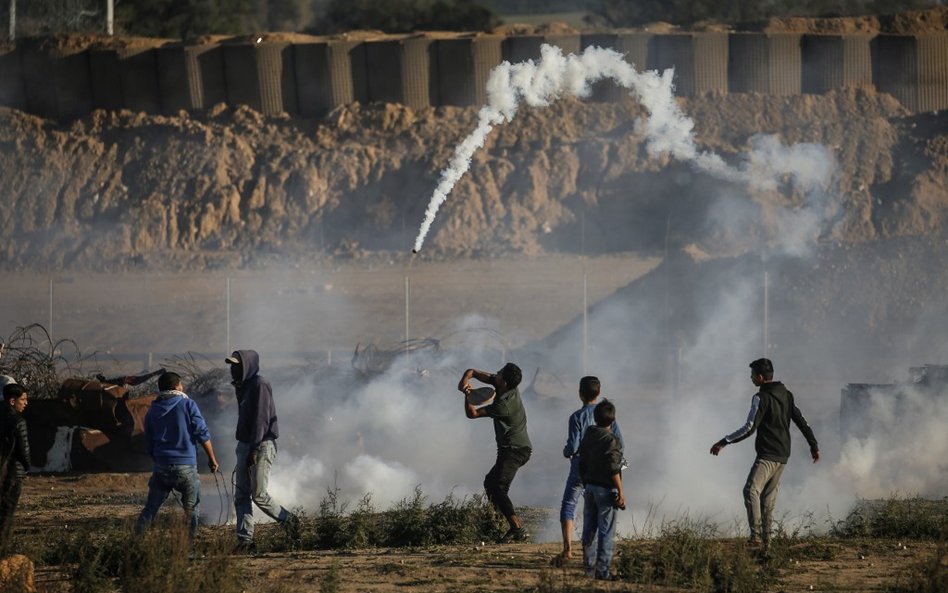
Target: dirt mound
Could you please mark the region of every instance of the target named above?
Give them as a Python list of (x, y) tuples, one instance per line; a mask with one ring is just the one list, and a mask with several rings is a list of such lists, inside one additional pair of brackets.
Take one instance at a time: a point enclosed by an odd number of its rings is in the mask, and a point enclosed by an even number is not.
[(826, 18), (807, 18), (803, 17), (775, 18), (769, 20), (762, 30), (773, 33), (784, 32), (812, 34), (876, 34), (919, 35), (934, 33), (942, 33), (948, 29), (948, 7), (938, 6), (929, 9), (905, 12), (893, 15), (878, 15)]
[[(219, 105), (203, 115), (154, 116), (128, 112), (96, 112), (63, 127), (16, 111), (0, 111), (0, 189), (10, 206), (0, 213), (3, 237), (0, 259), (6, 267), (192, 267), (250, 265), (261, 258), (343, 256), (408, 249), (439, 174), (458, 142), (475, 126), (476, 109), (445, 107), (415, 111), (400, 105), (347, 106), (320, 120), (292, 120)], [(728, 252), (731, 238), (705, 228), (707, 192), (719, 184), (680, 164), (649, 158), (633, 127), (642, 110), (634, 101), (606, 104), (564, 100), (544, 109), (523, 109), (514, 122), (496, 129), (440, 213), (424, 252), (428, 257), (493, 255), (507, 252), (656, 250), (668, 240), (662, 220), (671, 214), (691, 231), (671, 237), (672, 246), (694, 243), (710, 254)], [(944, 115), (911, 117), (888, 95), (856, 90), (817, 96), (712, 95), (682, 101), (684, 111), (694, 119), (699, 146), (736, 160), (756, 133), (776, 134), (785, 142), (814, 142), (831, 148), (840, 162), (836, 189), (847, 212), (833, 229), (835, 240), (847, 243), (940, 231), (944, 225), (947, 145)]]

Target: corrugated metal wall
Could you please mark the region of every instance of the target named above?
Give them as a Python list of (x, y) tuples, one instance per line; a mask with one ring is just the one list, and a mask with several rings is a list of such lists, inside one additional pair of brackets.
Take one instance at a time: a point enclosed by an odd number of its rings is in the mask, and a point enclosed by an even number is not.
[(172, 114), (180, 110), (188, 110), (198, 108), (192, 104), (188, 75), (187, 60), (184, 46), (176, 45), (156, 49), (156, 55), (158, 72), (159, 90), (163, 113)]
[(124, 107), (121, 78), (118, 65), (119, 59), (116, 51), (103, 49), (94, 49), (89, 51), (90, 73), (92, 82), (93, 100), (94, 109), (117, 110)]
[(933, 111), (948, 108), (948, 36), (942, 35), (925, 35), (916, 38), (917, 56), (917, 82), (918, 102), (915, 111)]
[(648, 51), (648, 69), (664, 70), (671, 67), (675, 67), (675, 91), (678, 96), (691, 96), (708, 92), (726, 93), (728, 89), (728, 35), (723, 33), (691, 33), (689, 34), (669, 34), (655, 35), (650, 41)]
[(431, 55), (431, 38), (415, 37), (403, 39), (365, 42), (367, 71), (368, 100), (372, 102), (401, 103), (414, 108), (425, 108), (438, 100), (431, 95), (437, 93), (437, 81), (431, 79), (436, 78), (436, 61)]
[(909, 109), (914, 111), (918, 109), (918, 97), (916, 85), (918, 79), (916, 38), (909, 36), (880, 35), (874, 39), (871, 45), (873, 53), (873, 77), (876, 88), (881, 92), (890, 93)]
[(487, 103), (486, 84), (490, 70), (502, 61), (502, 36), (477, 36), (451, 39), (440, 39), (435, 42), (433, 50), (437, 66), (437, 104), (462, 106), (481, 105)]
[(734, 33), (729, 35), (729, 47), (728, 84), (729, 92), (744, 93), (748, 92), (781, 95), (800, 94), (802, 85), (802, 68), (801, 35), (797, 34)]
[(295, 72), (292, 47), (287, 43), (261, 43), (257, 44), (223, 44), (224, 75), (227, 92), (227, 102), (232, 105), (247, 105), (265, 114), (274, 114), (284, 112), (292, 114), (298, 113), (298, 104)]
[(566, 34), (562, 35), (533, 35), (513, 36), (505, 38), (502, 44), (502, 55), (504, 60), (513, 63), (540, 59), (540, 49), (543, 44), (553, 45), (560, 48), (564, 54), (572, 53), (579, 54), (581, 46), (581, 37), (577, 34)]
[(36, 40), (27, 40), (20, 48), (22, 87), (25, 109), (29, 112), (56, 119), (71, 119), (92, 111), (92, 85), (90, 75), (89, 56), (87, 52), (64, 53), (46, 49)]
[(159, 113), (161, 108), (156, 53), (153, 48), (129, 48), (116, 51), (124, 107), (134, 111), (139, 111), (153, 113)]
[[(624, 55), (625, 59), (639, 71), (645, 70), (648, 62), (648, 46), (653, 34), (642, 32), (628, 32), (624, 33), (584, 34), (581, 39), (581, 48), (583, 52), (587, 47), (594, 46), (613, 49)], [(615, 102), (627, 97), (629, 91), (621, 88), (612, 81), (602, 81), (593, 85), (593, 91), (591, 100), (602, 102)]]
[(180, 45), (170, 45), (156, 49), (160, 95), (163, 113), (174, 113), (180, 110), (202, 110), (227, 100), (222, 53), (220, 46), (214, 45), (184, 46)]
[[(53, 54), (35, 41), (24, 40), (0, 53), (0, 104), (57, 119), (77, 117), (95, 108), (173, 113), (182, 109), (206, 109), (217, 103), (246, 104), (266, 114), (285, 112), (313, 117), (349, 103), (375, 101), (400, 102), (419, 109), (431, 105), (484, 105), (489, 71), (503, 59), (518, 61), (538, 58), (541, 44), (554, 43), (566, 52), (577, 53), (591, 45), (615, 48), (640, 69), (676, 68), (676, 94), (685, 96), (708, 92), (755, 92), (771, 94), (819, 93), (839, 88), (872, 85), (897, 97), (911, 112), (931, 111), (948, 108), (948, 33), (914, 36), (821, 35), (721, 33), (653, 34), (638, 32), (506, 37), (486, 35), (452, 37), (402, 37), (365, 41), (330, 40), (310, 43), (231, 43), (195, 46), (168, 45), (158, 49), (141, 44), (126, 49), (94, 49), (68, 54)], [(626, 93), (610, 82), (595, 86), (592, 100), (613, 101), (622, 99)]]
[(803, 81), (802, 92), (816, 94), (849, 87), (872, 87), (872, 59), (870, 47), (871, 35), (804, 35), (802, 42), (803, 68)]
[(365, 101), (367, 94), (366, 88), (365, 55), (363, 43), (354, 41), (331, 41), (320, 43), (294, 44), (294, 61), (296, 69), (297, 91), (300, 114), (309, 117), (320, 117), (337, 107), (358, 101)]

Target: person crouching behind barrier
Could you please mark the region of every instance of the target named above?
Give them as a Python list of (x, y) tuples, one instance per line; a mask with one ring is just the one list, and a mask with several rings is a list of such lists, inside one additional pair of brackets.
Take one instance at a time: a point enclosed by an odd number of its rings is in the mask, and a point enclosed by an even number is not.
[(180, 376), (172, 372), (165, 372), (158, 379), (159, 395), (152, 403), (144, 419), (144, 441), (146, 450), (154, 461), (153, 473), (149, 481), (149, 490), (146, 503), (136, 523), (136, 532), (141, 534), (152, 522), (171, 491), (181, 493), (181, 501), (189, 526), (189, 534), (193, 540), (199, 521), (200, 483), (198, 475), (196, 444), (200, 444), (208, 456), (210, 472), (216, 472), (219, 467), (212, 445), (210, 432), (197, 404), (184, 393)]
[(622, 465), (622, 453), (618, 438), (611, 431), (616, 419), (615, 406), (606, 399), (595, 406), (594, 413), (595, 425), (588, 428), (580, 444), (579, 472), (585, 488), (584, 501), (584, 518), (582, 539), (585, 567), (587, 574), (601, 580), (611, 580), (610, 565), (615, 545), (616, 509), (625, 509), (625, 499), (621, 473)]
[[(594, 426), (594, 411), (600, 402), (601, 382), (596, 376), (585, 376), (580, 379), (578, 393), (583, 406), (569, 417), (567, 439), (563, 451), (564, 456), (570, 460), (570, 467), (561, 503), (560, 515), (563, 543), (563, 551), (553, 559), (553, 565), (560, 565), (572, 558), (572, 549), (571, 542), (576, 511), (579, 501), (583, 496), (584, 489), (579, 469), (579, 450), (582, 439), (590, 426)], [(620, 455), (624, 450), (624, 444), (618, 423), (613, 422), (610, 429), (619, 442)]]
[[(466, 370), (459, 383), (458, 390), (465, 394), (464, 402), (465, 414), (470, 419), (488, 417), (493, 419), (497, 451), (496, 462), (485, 477), (484, 486), (488, 499), (509, 523), (509, 529), (502, 538), (502, 542), (523, 541), (529, 537), (520, 520), (508, 495), (509, 488), (519, 468), (526, 464), (532, 454), (532, 445), (527, 432), (527, 417), (518, 389), (522, 376), (520, 368), (512, 363), (508, 363), (495, 374), (473, 369)], [(494, 388), (495, 394), (488, 405), (478, 407), (467, 397), (472, 391), (470, 379), (475, 379)]]

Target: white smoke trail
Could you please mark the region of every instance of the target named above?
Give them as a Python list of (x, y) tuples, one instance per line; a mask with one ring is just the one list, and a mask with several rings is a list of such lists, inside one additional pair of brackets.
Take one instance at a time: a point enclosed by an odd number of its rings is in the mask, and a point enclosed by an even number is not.
[[(590, 46), (580, 55), (564, 55), (556, 46), (542, 45), (540, 60), (511, 64), (505, 61), (492, 70), (487, 82), (488, 103), (480, 109), (476, 129), (458, 145), (431, 197), (412, 252), (420, 250), (438, 211), (460, 178), (468, 171), (474, 152), (482, 146), (493, 127), (511, 120), (522, 103), (535, 107), (543, 107), (566, 94), (582, 98), (590, 94), (592, 83), (609, 78), (633, 94), (650, 114), (636, 123), (636, 132), (644, 136), (648, 153), (652, 156), (667, 154), (680, 161), (690, 162), (699, 169), (720, 179), (765, 188), (778, 186), (781, 175), (791, 173), (794, 181), (806, 184), (813, 181), (810, 175), (795, 174), (798, 166), (817, 175), (824, 173), (817, 180), (825, 183), (827, 173), (811, 162), (783, 161), (779, 144), (763, 144), (764, 151), (750, 157), (739, 170), (728, 166), (718, 154), (697, 150), (693, 136), (694, 122), (680, 111), (673, 94), (673, 70), (639, 72), (614, 50)], [(812, 155), (812, 150), (790, 150), (792, 156)], [(832, 159), (824, 158), (822, 163), (832, 163)]]

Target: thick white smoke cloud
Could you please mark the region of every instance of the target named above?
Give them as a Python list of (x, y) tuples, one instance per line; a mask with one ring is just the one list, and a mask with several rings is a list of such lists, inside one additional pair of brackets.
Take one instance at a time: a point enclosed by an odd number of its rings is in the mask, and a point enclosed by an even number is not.
[(648, 111), (649, 116), (636, 122), (635, 131), (645, 138), (648, 152), (654, 157), (666, 154), (677, 160), (693, 164), (697, 169), (722, 180), (745, 184), (758, 189), (776, 189), (788, 177), (806, 193), (826, 185), (834, 168), (833, 160), (824, 148), (806, 144), (784, 148), (776, 138), (759, 137), (739, 168), (731, 167), (719, 155), (697, 149), (693, 134), (694, 122), (681, 112), (673, 93), (673, 70), (637, 72), (617, 51), (590, 46), (580, 55), (564, 55), (556, 46), (542, 45), (540, 60), (512, 64), (504, 62), (492, 70), (487, 83), (488, 103), (480, 109), (476, 129), (457, 146), (431, 197), (412, 250), (420, 250), (438, 211), (458, 181), (468, 170), (475, 151), (482, 147), (494, 126), (510, 121), (522, 104), (543, 108), (562, 96), (587, 97), (591, 91), (591, 84), (604, 79), (610, 79), (633, 94)]

